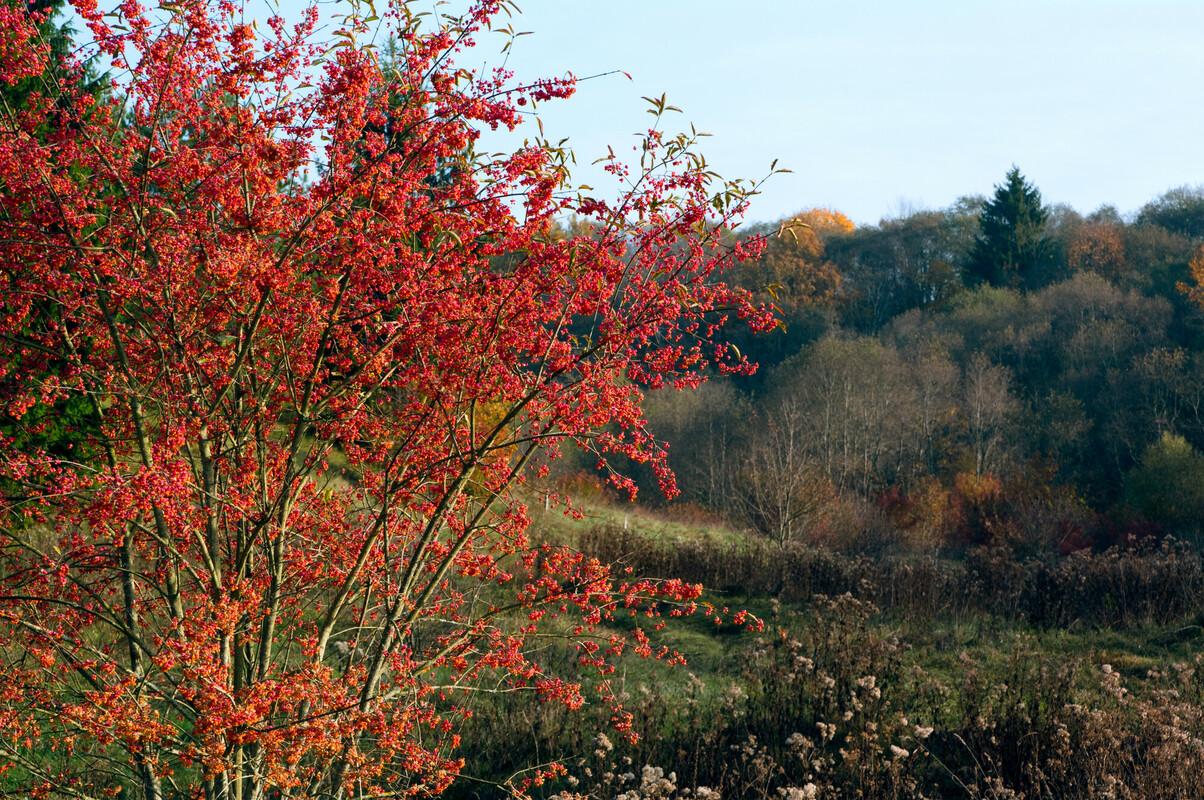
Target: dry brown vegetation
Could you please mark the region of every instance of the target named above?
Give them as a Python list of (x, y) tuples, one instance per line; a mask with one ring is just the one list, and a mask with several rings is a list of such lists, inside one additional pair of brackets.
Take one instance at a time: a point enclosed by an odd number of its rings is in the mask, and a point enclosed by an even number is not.
[[(910, 555), (852, 555), (812, 546), (717, 534), (681, 537), (654, 527), (658, 518), (633, 513), (629, 525), (604, 523), (558, 530), (582, 549), (647, 574), (672, 574), (707, 583), (721, 600), (756, 611), (766, 622), (760, 634), (743, 634), (705, 622), (680, 632), (678, 645), (695, 659), (687, 669), (669, 676), (636, 670), (615, 676), (629, 709), (635, 712), (635, 744), (615, 734), (596, 736), (607, 720), (602, 708), (577, 716), (512, 698), (486, 697), (476, 710), (474, 733), (465, 743), (469, 773), (483, 777), (504, 775), (509, 763), (568, 757), (569, 777), (539, 789), (544, 796), (663, 800), (875, 798), (972, 798), (983, 800), (1054, 798), (1196, 798), (1204, 796), (1204, 656), (1200, 653), (1204, 562), (1198, 550), (1169, 541), (1047, 559), (1018, 559), (1006, 550), (975, 549), (958, 559)], [(463, 796), (495, 796), (502, 788), (466, 779), (453, 789)]]
[(757, 539), (720, 544), (704, 540), (656, 541), (636, 531), (608, 525), (590, 528), (580, 537), (580, 546), (606, 561), (626, 563), (646, 575), (673, 575), (705, 585), (723, 594), (772, 596), (789, 603), (805, 602), (814, 595), (850, 594), (890, 610), (936, 617), (981, 612), (1003, 615), (1035, 626), (1171, 624), (1200, 613), (1204, 606), (1204, 560), (1196, 549), (1168, 541), (1129, 548), (1116, 547), (1101, 553), (1082, 551), (1060, 559), (1016, 559), (1010, 551), (980, 548), (957, 560), (926, 556), (887, 556), (847, 555), (828, 549), (795, 543), (782, 547)]

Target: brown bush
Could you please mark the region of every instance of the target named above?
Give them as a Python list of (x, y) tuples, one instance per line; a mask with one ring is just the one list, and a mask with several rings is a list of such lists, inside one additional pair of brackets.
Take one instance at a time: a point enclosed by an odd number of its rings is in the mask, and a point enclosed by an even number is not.
[(1134, 547), (1110, 549), (1101, 553), (1084, 550), (1063, 558), (1016, 558), (1011, 549), (974, 548), (963, 558), (845, 555), (832, 550), (795, 543), (781, 548), (756, 539), (726, 545), (703, 541), (660, 543), (637, 531), (604, 525), (585, 531), (576, 545), (605, 561), (631, 564), (640, 575), (652, 576), (672, 575), (726, 594), (775, 597), (788, 602), (807, 602), (812, 596), (849, 593), (886, 609), (930, 616), (981, 612), (1022, 620), (1040, 627), (1066, 626), (1075, 623), (1097, 626), (1162, 625), (1189, 621), (1204, 608), (1204, 561), (1199, 552), (1181, 543), (1147, 541)]

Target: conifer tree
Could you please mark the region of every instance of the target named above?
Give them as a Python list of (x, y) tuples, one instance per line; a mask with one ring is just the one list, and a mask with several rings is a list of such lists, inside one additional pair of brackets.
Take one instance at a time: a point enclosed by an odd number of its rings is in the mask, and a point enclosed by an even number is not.
[(69, 23), (62, 21), (64, 0), (0, 0), (26, 14), (35, 22), (35, 36), (41, 61), (46, 67), (43, 75), (31, 75), (19, 80), (0, 85), (0, 102), (14, 108), (21, 108), (26, 104), (31, 93), (58, 95), (64, 81), (81, 84), (97, 96), (102, 90), (102, 79), (89, 64), (78, 64), (78, 72), (73, 73), (63, 68), (73, 47), (72, 36), (74, 32)]
[[(72, 58), (74, 30), (64, 19), (64, 0), (0, 0), (32, 22), (29, 42), (34, 62), (42, 68), (16, 80), (0, 80), (0, 119), (25, 112), (33, 100), (48, 99), (58, 105), (71, 88), (81, 89), (99, 102), (105, 95), (107, 77), (97, 71), (92, 63)], [(12, 405), (13, 398), (24, 390), (17, 365), (9, 361), (0, 372), (0, 439), (28, 452), (45, 452), (60, 457), (80, 458), (86, 440), (98, 424), (95, 410), (89, 399), (82, 396), (62, 398), (52, 403), (36, 401), (27, 408)], [(58, 310), (41, 295), (30, 299), (29, 323), (20, 335), (26, 336), (62, 324)], [(65, 361), (43, 355), (39, 357), (40, 380), (57, 381), (66, 366)], [(44, 142), (55, 129), (70, 124), (50, 113), (45, 122), (29, 132)]]
[(1012, 287), (1031, 285), (1040, 274), (1049, 250), (1045, 230), (1048, 214), (1037, 188), (1028, 182), (1014, 164), (1002, 184), (996, 187), (994, 195), (984, 206), (980, 216), (980, 229), (969, 263), (969, 282)]

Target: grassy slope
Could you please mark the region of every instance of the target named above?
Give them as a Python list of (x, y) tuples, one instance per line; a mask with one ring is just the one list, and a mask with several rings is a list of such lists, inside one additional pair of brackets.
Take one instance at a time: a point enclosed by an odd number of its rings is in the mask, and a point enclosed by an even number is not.
[[(915, 618), (887, 612), (878, 614), (874, 620), (882, 634), (898, 636), (906, 645), (907, 661), (939, 678), (956, 679), (966, 656), (988, 673), (1002, 674), (1016, 658), (1051, 658), (1080, 660), (1095, 665), (1109, 664), (1126, 678), (1140, 682), (1150, 671), (1177, 662), (1189, 662), (1204, 647), (1204, 633), (1196, 626), (1148, 626), (1112, 629), (1073, 626), (1065, 630), (1038, 630), (1003, 616), (979, 615), (956, 618)], [(580, 534), (596, 525), (624, 526), (659, 545), (692, 542), (727, 547), (746, 541), (751, 534), (728, 527), (717, 521), (689, 522), (636, 506), (595, 501), (578, 505), (579, 518), (537, 508), (533, 513), (534, 534), (546, 541), (572, 545)], [(668, 641), (688, 656), (690, 671), (704, 678), (722, 679), (752, 643), (753, 636), (698, 618), (673, 626), (666, 633)], [(725, 596), (710, 592), (707, 598), (719, 605), (746, 609), (769, 621), (775, 605), (766, 597)], [(660, 665), (633, 665), (627, 679), (665, 682)], [(805, 624), (805, 612), (794, 623)]]

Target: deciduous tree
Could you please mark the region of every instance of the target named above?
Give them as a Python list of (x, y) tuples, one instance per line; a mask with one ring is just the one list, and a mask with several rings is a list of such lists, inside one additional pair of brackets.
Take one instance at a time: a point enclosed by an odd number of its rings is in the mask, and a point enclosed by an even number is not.
[(1088, 222), (1081, 225), (1072, 233), (1067, 248), (1067, 259), (1069, 268), (1075, 272), (1093, 272), (1116, 283), (1125, 276), (1126, 267), (1123, 234), (1123, 227), (1117, 224)]
[[(748, 185), (716, 182), (687, 137), (661, 131), (662, 99), (635, 165), (605, 164), (627, 189), (614, 200), (568, 190), (565, 153), (540, 140), (490, 160), (473, 154), (481, 128), (515, 128), (532, 105), (572, 94), (572, 78), (517, 83), (504, 70), (470, 71), (468, 50), (505, 8), (502, 0), (480, 0), (462, 17), (424, 17), (403, 3), (375, 13), (353, 5), (328, 46), (317, 38), (318, 12), (311, 8), (295, 26), (276, 16), (253, 23), (236, 1), (178, 0), (148, 8), (129, 0), (112, 10), (81, 0), (72, 6), (117, 79), (110, 96), (44, 83), (53, 52), (24, 11), (0, 5), (0, 82), (36, 82), (25, 104), (0, 113), (0, 328), (9, 415), (82, 398), (97, 418), (86, 459), (26, 446), (14, 436), (0, 438), (0, 783), (9, 795), (69, 797), (376, 797), (439, 792), (459, 773), (456, 744), (467, 692), (490, 687), (577, 707), (591, 695), (626, 720), (606, 681), (624, 651), (675, 661), (678, 655), (654, 643), (658, 615), (689, 613), (700, 590), (676, 581), (630, 580), (573, 551), (532, 545), (517, 484), (536, 452), (571, 440), (605, 463), (612, 453), (652, 464), (668, 492), (673, 481), (639, 411), (643, 387), (696, 385), (708, 370), (747, 372), (750, 364), (715, 337), (735, 317), (763, 330), (773, 321), (714, 273), (757, 250), (757, 240), (734, 242), (723, 231), (744, 209)], [(574, 650), (581, 675), (545, 672), (536, 652), (555, 640)], [(386, 66), (363, 41), (383, 24), (397, 43)], [(550, 235), (554, 220), (573, 212), (589, 223), (583, 236)], [(61, 55), (60, 69), (80, 74), (83, 61)], [(606, 626), (618, 614), (638, 619), (621, 629)]]

